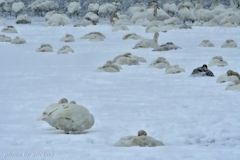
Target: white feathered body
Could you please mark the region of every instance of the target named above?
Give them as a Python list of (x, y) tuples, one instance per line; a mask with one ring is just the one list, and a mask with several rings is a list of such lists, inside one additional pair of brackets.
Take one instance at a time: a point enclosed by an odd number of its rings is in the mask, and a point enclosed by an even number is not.
[(148, 136), (128, 136), (121, 138), (118, 142), (114, 144), (114, 146), (123, 147), (139, 146), (143, 147), (147, 146), (149, 147), (164, 146), (164, 144), (160, 141), (157, 140), (152, 137)]

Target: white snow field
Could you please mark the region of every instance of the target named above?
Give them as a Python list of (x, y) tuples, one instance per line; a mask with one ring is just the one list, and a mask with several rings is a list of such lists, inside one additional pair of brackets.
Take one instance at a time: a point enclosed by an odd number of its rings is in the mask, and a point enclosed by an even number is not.
[[(240, 28), (208, 27), (194, 27), (190, 30), (171, 30), (165, 33), (160, 32), (158, 40), (159, 45), (172, 42), (183, 49), (159, 52), (153, 52), (151, 48), (141, 49), (132, 49), (138, 41), (134, 40), (122, 40), (123, 36), (129, 33), (135, 33), (146, 38), (152, 38), (154, 33), (145, 33), (145, 28), (140, 26), (128, 25), (129, 31), (112, 32), (112, 26), (108, 24), (98, 24), (97, 26), (75, 27), (71, 24), (63, 26), (46, 26), (38, 21), (28, 25), (16, 25), (12, 20), (5, 21), (5, 25), (13, 25), (19, 33), (0, 33), (9, 36), (13, 39), (18, 36), (26, 40), (25, 44), (18, 45), (7, 42), (0, 42), (0, 101), (1, 105), (0, 120), (1, 125), (0, 140), (0, 159), (47, 159), (58, 160), (62, 159), (97, 160), (227, 160), (240, 160), (240, 91), (224, 90), (229, 82), (216, 83), (217, 78), (230, 69), (240, 73), (240, 48), (220, 48), (227, 39), (232, 39), (240, 46)], [(49, 104), (56, 103), (64, 97), (70, 101), (74, 100), (80, 105), (84, 106), (94, 115), (95, 121), (93, 127), (78, 134), (66, 134), (61, 130), (57, 130), (44, 121), (36, 121)], [(163, 142), (166, 146), (154, 147), (118, 147), (112, 146), (122, 137), (136, 134), (141, 129), (145, 130), (149, 135)], [(128, 52), (135, 56), (144, 57), (148, 62), (130, 66), (122, 65), (120, 72), (111, 73), (107, 72), (96, 72), (95, 70), (116, 56)], [(210, 62), (213, 56), (222, 56), (229, 64), (225, 67), (209, 67), (216, 77), (190, 77), (192, 70)], [(149, 67), (150, 63), (159, 57), (164, 57), (173, 65), (178, 65), (186, 71), (178, 74), (165, 74), (165, 69), (158, 69)], [(95, 42), (79, 39), (84, 35), (92, 32), (100, 32), (106, 36), (106, 40)], [(35, 52), (41, 44), (50, 44), (53, 48), (53, 52)], [(57, 54), (58, 49), (67, 44), (73, 49), (75, 53)], [(60, 38), (68, 33), (75, 37), (75, 42), (68, 43), (60, 42)], [(210, 40), (216, 47), (207, 48), (197, 46), (205, 39)], [(0, 30), (5, 27), (1, 25)]]

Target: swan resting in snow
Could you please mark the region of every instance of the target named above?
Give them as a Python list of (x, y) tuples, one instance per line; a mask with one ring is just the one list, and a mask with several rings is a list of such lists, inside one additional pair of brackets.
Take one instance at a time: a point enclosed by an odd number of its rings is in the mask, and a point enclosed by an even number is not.
[(228, 65), (228, 63), (221, 57), (223, 56), (215, 56), (215, 58), (214, 56), (210, 62), (209, 62), (208, 66), (216, 66), (223, 67)]
[(103, 40), (107, 38), (101, 33), (99, 32), (91, 32), (87, 34), (80, 38), (83, 39), (89, 39), (89, 41), (105, 41)]
[(111, 61), (107, 61), (106, 64), (105, 64), (97, 69), (97, 71), (102, 72), (120, 72), (121, 68), (122, 69), (120, 65), (117, 64), (110, 60)]
[(11, 37), (6, 36), (4, 35), (0, 35), (0, 42), (11, 42), (12, 41)]
[(131, 34), (128, 34), (124, 36), (123, 37), (122, 39), (124, 40), (129, 39), (138, 40), (144, 38), (134, 33), (129, 33)]
[(158, 41), (159, 33), (157, 32), (155, 32), (154, 37), (153, 39), (141, 39), (133, 48), (133, 49), (144, 48), (156, 48), (158, 45)]
[(214, 44), (212, 43), (208, 40), (203, 40), (199, 45), (199, 46), (204, 47), (214, 47)]
[(116, 56), (113, 60), (114, 63), (121, 65), (137, 65), (140, 63), (138, 62), (142, 62), (145, 63), (146, 61), (146, 59), (142, 57), (134, 56), (130, 53), (126, 53), (121, 55)]
[(74, 36), (70, 34), (67, 34), (61, 38), (60, 41), (63, 42), (74, 42), (75, 40)]
[(13, 27), (15, 26), (8, 26), (4, 28), (0, 31), (2, 32), (9, 33), (18, 33), (17, 30)]
[(30, 17), (26, 14), (22, 15), (18, 15), (17, 17), (16, 24), (30, 24), (31, 22), (31, 21)]
[(209, 70), (206, 64), (205, 64), (201, 67), (199, 67), (193, 70), (191, 74), (191, 76), (196, 77), (204, 76), (208, 76), (212, 77), (215, 75), (212, 73), (213, 72)]
[(167, 42), (166, 44), (163, 44), (159, 46), (152, 50), (153, 51), (164, 51), (175, 50), (180, 49), (182, 48), (178, 46), (171, 42)]
[(70, 52), (74, 53), (74, 50), (69, 46), (66, 45), (64, 46), (63, 47), (59, 49), (57, 53), (60, 54), (68, 54)]
[(238, 73), (231, 70), (229, 70), (225, 73), (227, 74), (224, 74), (220, 75), (216, 81), (218, 83), (223, 83), (227, 81), (232, 81), (233, 79), (232, 80), (231, 76), (235, 76), (239, 78), (240, 81), (240, 75)]
[(183, 25), (178, 28), (180, 29), (192, 29), (192, 27), (185, 24), (183, 24)]
[(38, 52), (53, 52), (53, 49), (51, 45), (47, 44), (43, 44), (40, 46), (41, 47), (36, 50)]
[(64, 131), (67, 135), (70, 132), (76, 132), (83, 131), (83, 130), (91, 128), (94, 124), (94, 118), (92, 114), (85, 107), (75, 104), (77, 102), (73, 101), (72, 103), (68, 103), (67, 101), (63, 101), (63, 103), (56, 103), (49, 105), (45, 111), (43, 113), (38, 119), (38, 120), (42, 120), (47, 122), (52, 126), (59, 129)]
[(239, 77), (238, 77), (234, 75), (230, 76), (229, 77), (229, 78), (232, 82), (227, 85), (226, 90), (240, 90), (240, 82)]
[(239, 46), (235, 43), (237, 42), (233, 42), (235, 41), (230, 39), (229, 40), (225, 40), (227, 41), (223, 43), (221, 47), (224, 48), (236, 48)]
[(54, 103), (49, 105), (44, 111), (40, 117), (39, 116), (38, 120), (42, 120), (45, 121), (51, 125), (51, 126), (56, 128), (57, 130), (58, 128), (55, 124), (53, 120), (52, 120), (50, 116), (51, 116), (52, 112), (53, 112), (58, 108), (60, 104), (67, 103), (68, 103), (68, 100), (65, 98), (61, 98), (63, 99), (60, 99), (58, 103)]
[(25, 44), (27, 42), (22, 38), (17, 37), (11, 41), (11, 44)]
[(164, 144), (160, 141), (157, 140), (150, 136), (147, 136), (147, 135), (146, 131), (142, 130), (141, 129), (138, 133), (138, 136), (128, 136), (121, 138), (118, 142), (113, 145), (119, 147), (124, 147), (139, 146), (144, 147), (148, 146), (149, 147), (164, 146)]
[(153, 60), (149, 66), (152, 67), (160, 69), (166, 68), (170, 67), (170, 63), (163, 57), (159, 57), (155, 60)]
[(177, 74), (182, 72), (186, 72), (185, 71), (183, 68), (179, 68), (179, 66), (177, 65), (173, 65), (175, 66), (171, 66), (167, 68), (166, 67), (165, 74)]

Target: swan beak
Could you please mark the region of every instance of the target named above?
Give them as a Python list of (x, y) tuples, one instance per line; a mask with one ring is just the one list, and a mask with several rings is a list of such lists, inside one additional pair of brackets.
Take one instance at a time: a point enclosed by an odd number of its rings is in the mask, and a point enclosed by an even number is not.
[(39, 121), (44, 119), (44, 116), (42, 114), (37, 120)]

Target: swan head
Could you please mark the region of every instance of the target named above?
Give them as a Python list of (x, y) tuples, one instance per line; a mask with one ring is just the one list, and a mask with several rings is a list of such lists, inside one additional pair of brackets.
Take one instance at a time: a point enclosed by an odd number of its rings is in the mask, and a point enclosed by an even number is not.
[(240, 75), (238, 73), (231, 70), (228, 70), (227, 73), (228, 76), (233, 76), (233, 75), (238, 77)]
[(139, 130), (138, 132), (138, 136), (147, 136), (147, 132), (143, 130)]
[(64, 103), (68, 103), (68, 100), (66, 98), (62, 98), (58, 103), (60, 104)]
[(154, 40), (157, 40), (159, 36), (159, 33), (157, 32), (155, 32), (154, 36)]
[(76, 102), (74, 101), (70, 101), (70, 104), (76, 104)]
[(207, 65), (205, 64), (201, 67), (207, 69), (208, 69)]

